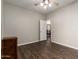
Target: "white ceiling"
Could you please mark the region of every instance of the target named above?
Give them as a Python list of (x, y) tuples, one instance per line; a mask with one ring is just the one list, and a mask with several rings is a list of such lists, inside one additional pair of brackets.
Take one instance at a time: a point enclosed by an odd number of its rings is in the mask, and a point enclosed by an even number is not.
[(36, 6), (33, 4), (41, 2), (43, 0), (2, 0), (5, 2), (15, 5), (29, 9), (35, 11), (45, 14), (50, 13), (50, 12), (55, 10), (56, 9), (69, 4), (76, 1), (78, 0), (55, 0), (60, 4), (57, 6), (53, 6), (49, 8), (46, 10), (42, 7), (38, 6)]

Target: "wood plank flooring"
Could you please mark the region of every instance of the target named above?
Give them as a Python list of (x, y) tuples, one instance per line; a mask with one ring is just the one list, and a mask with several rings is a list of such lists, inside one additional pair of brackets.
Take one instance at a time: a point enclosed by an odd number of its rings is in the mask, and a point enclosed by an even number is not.
[(66, 47), (65, 47), (61, 45), (47, 41), (40, 41), (42, 42), (30, 43), (32, 44), (23, 45), (18, 47), (18, 59), (78, 59), (78, 53), (77, 52), (79, 51)]

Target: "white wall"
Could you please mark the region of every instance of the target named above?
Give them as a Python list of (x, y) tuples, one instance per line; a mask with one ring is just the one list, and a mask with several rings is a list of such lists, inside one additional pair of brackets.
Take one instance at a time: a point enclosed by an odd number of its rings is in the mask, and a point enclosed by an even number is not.
[[(2, 28), (3, 32), (2, 30), (3, 35), (2, 35), (3, 37), (8, 36), (17, 36), (18, 38), (18, 44), (26, 44), (30, 42), (34, 42), (39, 40), (39, 20), (42, 19), (46, 19), (44, 15), (42, 15), (39, 13), (27, 10), (27, 9), (22, 8), (12, 5), (5, 3), (3, 5), (3, 10), (4, 14), (3, 12), (2, 26), (3, 26)], [(69, 47), (76, 48), (77, 50), (78, 46), (77, 48), (78, 44), (78, 40), (77, 35), (78, 29), (77, 25), (78, 27), (78, 16), (77, 18), (78, 14), (77, 16), (78, 10), (77, 12), (78, 8), (77, 10), (78, 6), (77, 8), (77, 2), (73, 3), (70, 5), (64, 7), (57, 10), (56, 10), (50, 14), (48, 14), (47, 18), (48, 18), (50, 19), (52, 24), (52, 29), (51, 27), (52, 31), (52, 41)]]
[(4, 37), (15, 36), (19, 37), (18, 38), (18, 44), (22, 45), (20, 44), (26, 44), (30, 42), (34, 42), (39, 41), (39, 21), (40, 19), (44, 19), (44, 15), (42, 15), (39, 13), (35, 12), (22, 8), (12, 5), (8, 4), (9, 3), (4, 3), (3, 7), (4, 13), (3, 12), (4, 16), (3, 15), (4, 19), (3, 18), (4, 21), (2, 25), (4, 25), (5, 29), (4, 33), (5, 31), (5, 33)]
[(1, 16), (2, 14), (1, 19), (1, 40), (4, 35), (4, 25), (3, 14), (3, 0), (1, 0)]
[(77, 2), (73, 3), (70, 5), (64, 7), (57, 10), (56, 10), (47, 16), (49, 20), (50, 18), (52, 25), (52, 41), (63, 45), (77, 49), (78, 47), (78, 32), (77, 34), (78, 30), (78, 16), (77, 12), (78, 14), (78, 9)]

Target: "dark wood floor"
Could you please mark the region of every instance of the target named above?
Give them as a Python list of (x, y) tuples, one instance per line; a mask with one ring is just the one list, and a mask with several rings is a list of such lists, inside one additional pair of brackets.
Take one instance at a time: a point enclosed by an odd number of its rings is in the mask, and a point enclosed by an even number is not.
[(70, 48), (59, 45), (58, 44), (47, 41), (43, 41), (34, 43), (26, 45), (25, 45), (18, 47), (18, 59), (78, 59), (78, 55), (77, 57), (78, 54), (77, 53), (78, 51)]

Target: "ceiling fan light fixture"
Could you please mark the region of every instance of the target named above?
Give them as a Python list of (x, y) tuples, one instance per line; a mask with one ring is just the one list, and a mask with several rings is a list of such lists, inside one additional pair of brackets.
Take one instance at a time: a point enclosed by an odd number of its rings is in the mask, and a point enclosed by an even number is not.
[(40, 3), (40, 6), (44, 6), (44, 4), (42, 3)]
[(55, 5), (58, 6), (59, 4), (59, 3), (53, 0), (43, 0), (39, 3), (35, 4), (35, 6), (39, 5), (45, 9), (46, 9)]
[(51, 7), (52, 6), (50, 2), (49, 7)]
[(45, 4), (48, 4), (49, 3), (48, 0), (45, 0)]
[(44, 9), (47, 9), (47, 6), (45, 4)]

